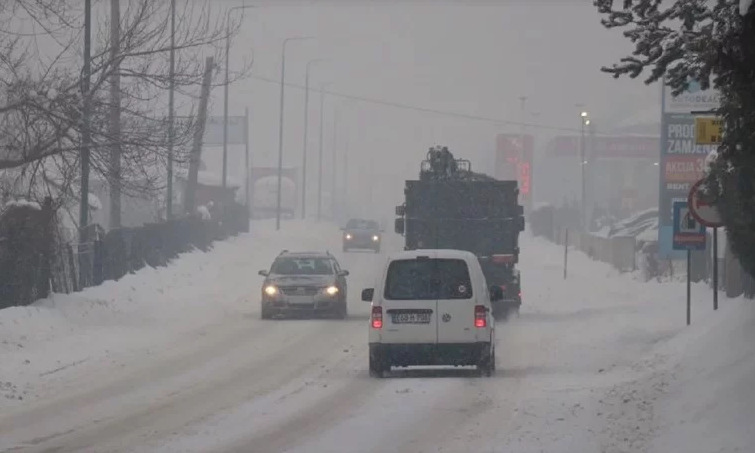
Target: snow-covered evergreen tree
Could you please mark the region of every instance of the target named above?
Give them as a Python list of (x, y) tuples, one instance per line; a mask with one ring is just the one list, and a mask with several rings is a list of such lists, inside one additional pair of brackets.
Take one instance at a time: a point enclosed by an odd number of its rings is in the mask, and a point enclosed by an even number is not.
[(625, 75), (634, 78), (640, 76), (647, 68), (646, 84), (665, 79), (674, 94), (683, 92), (692, 80), (699, 82), (703, 90), (712, 86), (721, 92), (721, 105), (719, 113), (724, 120), (725, 132), (717, 158), (711, 166), (708, 179), (723, 217), (732, 247), (749, 273), (755, 276), (755, 17), (751, 3), (736, 0), (594, 0), (594, 4), (603, 16), (602, 23), (607, 28), (623, 28), (625, 36), (635, 44), (635, 50), (615, 64), (601, 69), (618, 77)]

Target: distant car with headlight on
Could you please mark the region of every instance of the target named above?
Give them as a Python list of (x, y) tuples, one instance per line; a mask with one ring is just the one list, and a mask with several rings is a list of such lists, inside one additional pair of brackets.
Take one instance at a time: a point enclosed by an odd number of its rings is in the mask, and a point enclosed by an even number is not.
[(262, 287), (261, 298), (261, 319), (268, 319), (282, 315), (308, 315), (313, 316), (322, 314), (341, 319), (347, 318), (347, 283), (346, 278), (349, 274), (348, 270), (343, 270), (335, 257), (328, 252), (293, 252), (283, 251), (274, 260), (269, 270), (261, 270), (258, 274), (265, 277)]
[(343, 251), (346, 252), (352, 249), (361, 249), (374, 250), (376, 254), (380, 252), (382, 237), (382, 231), (378, 223), (374, 220), (350, 219), (342, 230), (343, 232)]

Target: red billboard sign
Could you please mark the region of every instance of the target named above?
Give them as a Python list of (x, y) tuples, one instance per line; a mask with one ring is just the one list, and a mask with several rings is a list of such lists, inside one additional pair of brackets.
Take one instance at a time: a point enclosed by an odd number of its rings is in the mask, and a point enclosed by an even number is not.
[(519, 182), (520, 197), (520, 202), (524, 203), (528, 201), (531, 195), (532, 185), (532, 172), (534, 139), (532, 135), (512, 134), (498, 134), (497, 139), (495, 165), (495, 170), (494, 175), (497, 179), (504, 180), (516, 180)]

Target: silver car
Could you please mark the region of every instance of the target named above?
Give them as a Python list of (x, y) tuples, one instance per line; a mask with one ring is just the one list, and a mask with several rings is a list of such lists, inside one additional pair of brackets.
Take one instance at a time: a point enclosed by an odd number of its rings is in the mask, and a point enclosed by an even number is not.
[(350, 272), (342, 269), (334, 256), (327, 252), (293, 252), (283, 251), (273, 262), (270, 270), (259, 270), (259, 275), (266, 277), (262, 285), (261, 298), (261, 319), (267, 319), (283, 315), (305, 315), (312, 316), (324, 314), (336, 318), (343, 319), (347, 317), (347, 286), (346, 277)]

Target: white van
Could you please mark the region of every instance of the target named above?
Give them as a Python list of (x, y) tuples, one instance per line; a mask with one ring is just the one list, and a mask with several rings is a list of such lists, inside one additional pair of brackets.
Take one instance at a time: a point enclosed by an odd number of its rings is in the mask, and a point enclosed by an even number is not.
[(495, 371), (495, 327), (490, 304), (503, 296), (500, 287), (488, 287), (477, 257), (470, 252), (455, 250), (413, 250), (390, 255), (380, 275), (376, 287), (362, 290), (362, 300), (372, 302), (372, 307), (369, 328), (369, 368), (371, 376), (380, 377), (392, 367), (444, 365), (459, 366), (476, 366), (480, 373), (489, 376)]

